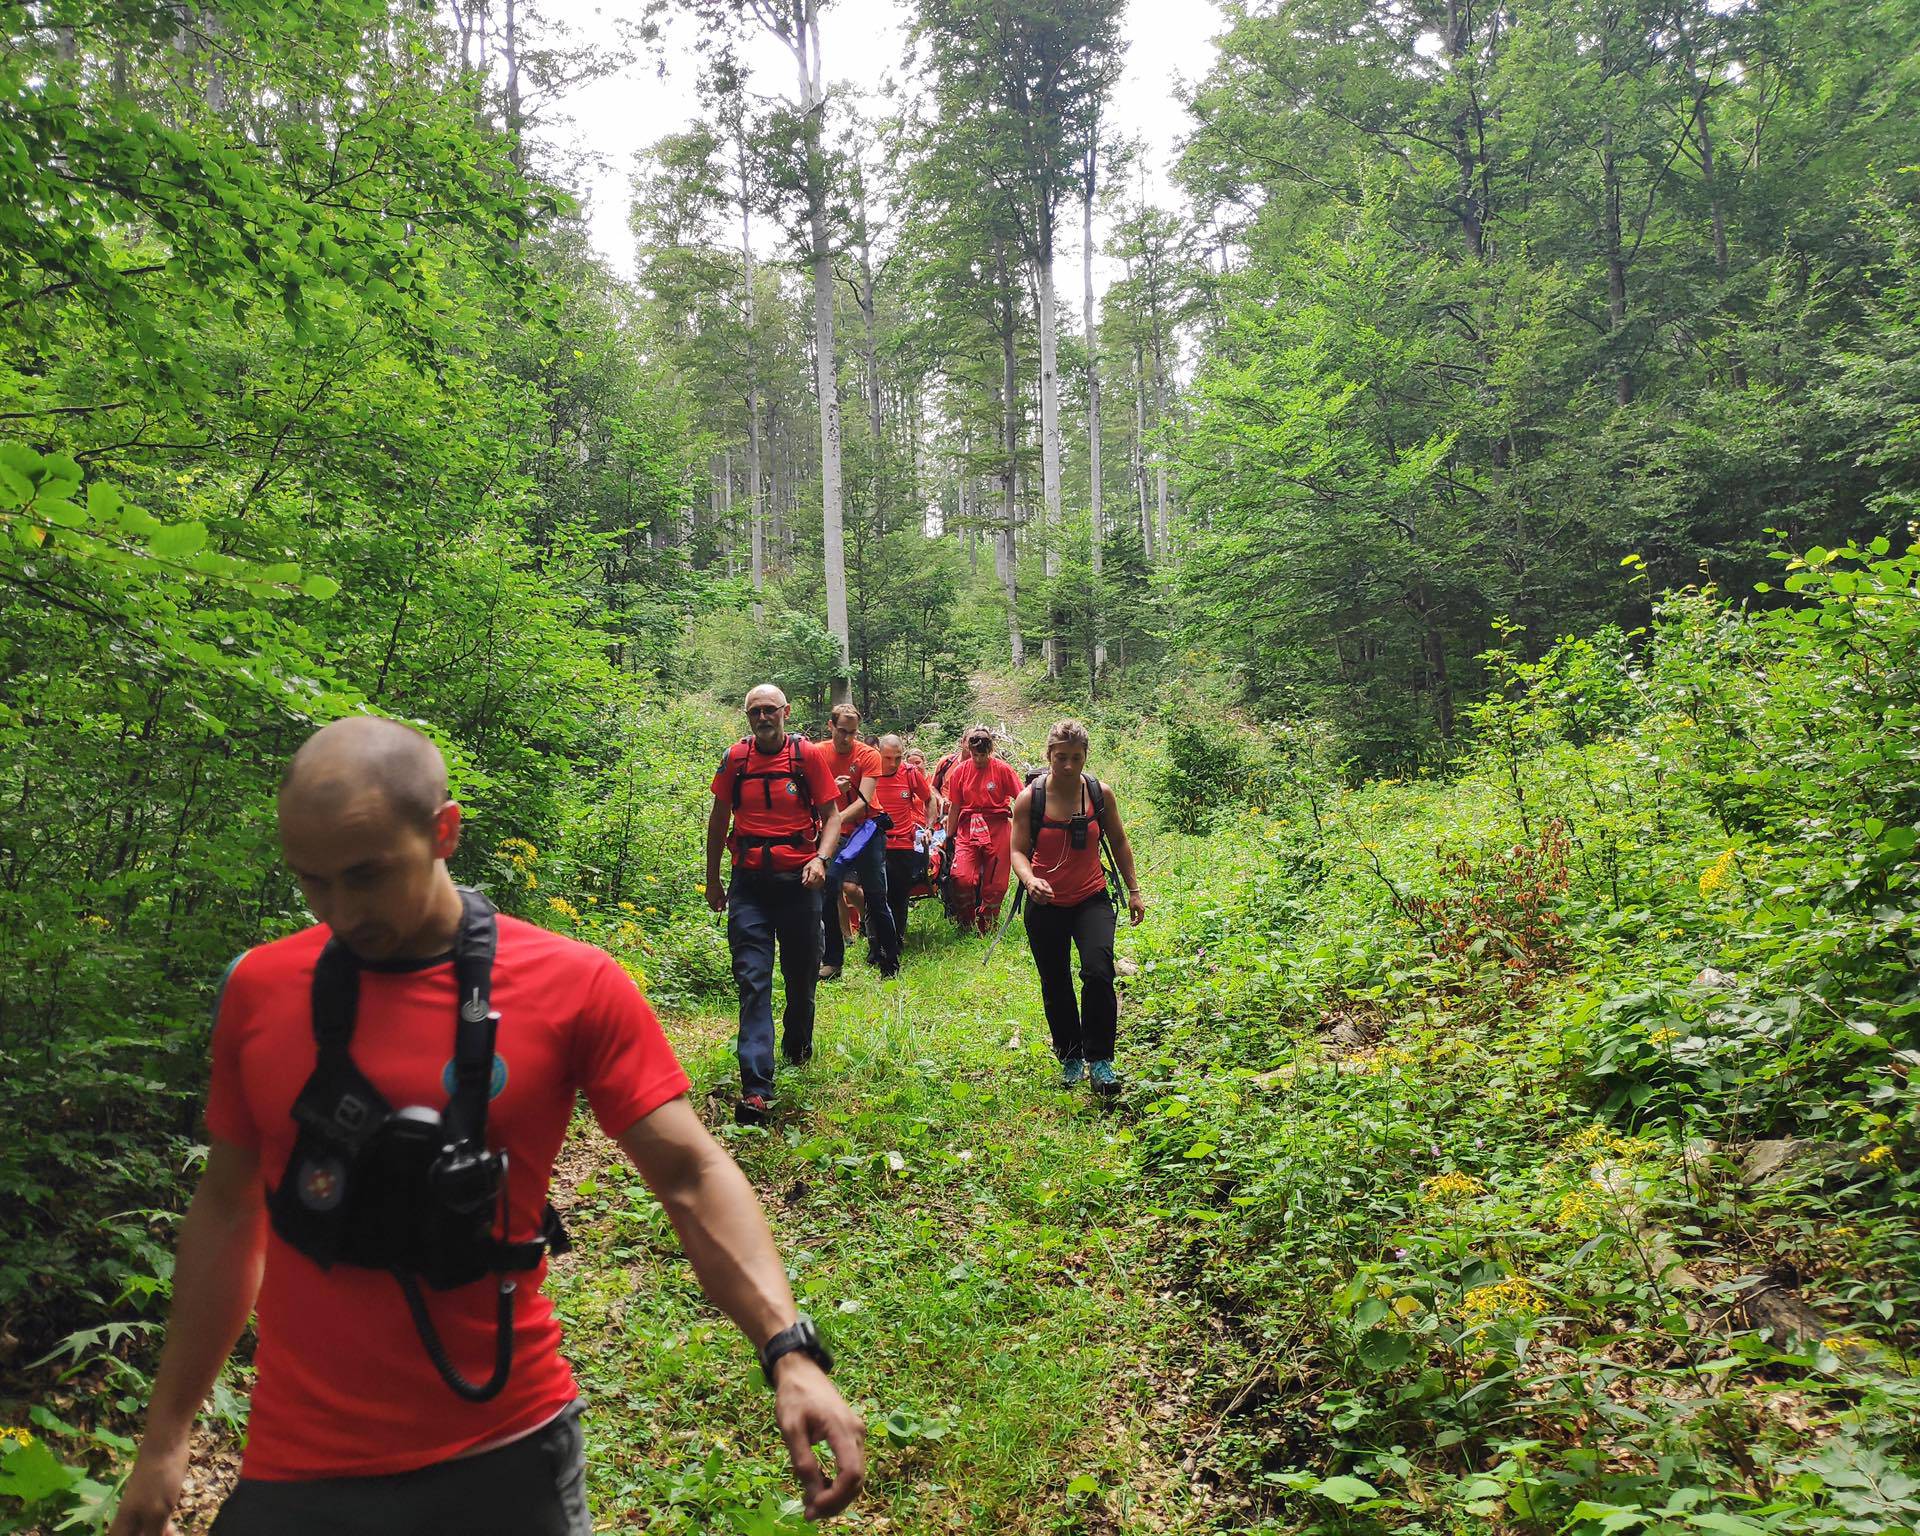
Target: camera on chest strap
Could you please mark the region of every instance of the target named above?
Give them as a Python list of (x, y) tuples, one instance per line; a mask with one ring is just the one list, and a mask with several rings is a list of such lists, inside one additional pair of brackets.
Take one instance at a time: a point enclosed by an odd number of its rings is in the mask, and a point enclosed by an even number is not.
[[(485, 1135), (499, 1017), (490, 1007), (491, 969), (497, 942), (496, 912), (479, 892), (461, 889), (463, 917), (453, 960), (458, 988), (452, 1094), (443, 1110), (417, 1104), (396, 1109), (354, 1062), (350, 1049), (358, 1003), (360, 965), (337, 940), (329, 940), (316, 964), (311, 997), (318, 1063), (292, 1107), (299, 1133), (284, 1172), (267, 1205), (277, 1235), (324, 1269), (340, 1264), (389, 1271), (399, 1282), (423, 1345), (448, 1387), (469, 1400), (484, 1401), (498, 1393), (511, 1367), (514, 1272), (534, 1269), (548, 1253), (566, 1251), (566, 1236), (549, 1205), (538, 1236), (518, 1242), (507, 1239), (508, 1155), (488, 1148)], [(499, 1277), (494, 1374), (486, 1383), (472, 1384), (453, 1367), (433, 1327), (419, 1286), (448, 1291), (490, 1276)]]

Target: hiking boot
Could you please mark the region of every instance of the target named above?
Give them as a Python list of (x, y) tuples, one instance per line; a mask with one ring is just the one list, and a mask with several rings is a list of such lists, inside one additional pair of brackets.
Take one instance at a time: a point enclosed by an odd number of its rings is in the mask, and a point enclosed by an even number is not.
[(783, 1048), (782, 1053), (783, 1060), (790, 1066), (797, 1068), (805, 1067), (812, 1059), (814, 1052), (810, 1043), (796, 1051)]
[(1086, 1069), (1086, 1063), (1078, 1057), (1064, 1060), (1061, 1066), (1061, 1087), (1069, 1089), (1075, 1088), (1083, 1079)]
[(1092, 1061), (1088, 1069), (1090, 1085), (1095, 1094), (1103, 1096), (1113, 1096), (1119, 1093), (1121, 1084), (1110, 1060), (1103, 1060)]
[(822, 982), (837, 979), (841, 974), (841, 966), (823, 964), (819, 967), (817, 979)]
[(767, 1123), (773, 1113), (773, 1101), (766, 1096), (757, 1093), (745, 1095), (737, 1102), (735, 1114), (736, 1124), (744, 1126), (761, 1126)]

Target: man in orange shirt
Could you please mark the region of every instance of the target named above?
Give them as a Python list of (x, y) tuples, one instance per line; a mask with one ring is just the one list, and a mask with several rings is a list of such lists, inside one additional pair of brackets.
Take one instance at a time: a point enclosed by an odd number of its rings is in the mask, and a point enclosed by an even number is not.
[[(845, 942), (838, 921), (843, 879), (850, 876), (864, 892), (870, 958), (884, 976), (893, 976), (899, 964), (899, 937), (888, 901), (884, 829), (877, 828), (856, 855), (830, 865), (822, 903), (824, 942), (820, 979), (838, 978), (843, 966)], [(872, 814), (876, 775), (880, 772), (880, 754), (857, 738), (861, 712), (849, 702), (834, 706), (830, 714), (831, 739), (822, 755), (840, 790), (841, 840), (850, 846), (862, 825)]]
[[(319, 923), (248, 951), (230, 968), (215, 1006), (206, 1163), (178, 1240), (171, 1315), (138, 1457), (122, 1493), (111, 1536), (170, 1536), (196, 1417), (251, 1313), (257, 1315), (256, 1374), (241, 1478), (214, 1524), (221, 1536), (383, 1536), (452, 1529), (469, 1536), (589, 1536), (578, 1386), (561, 1350), (561, 1324), (541, 1290), (548, 1255), (565, 1243), (546, 1191), (579, 1091), (667, 1211), (705, 1292), (757, 1345), (810, 1519), (844, 1507), (863, 1480), (862, 1426), (825, 1375), (831, 1360), (801, 1317), (752, 1188), (691, 1107), (687, 1081), (652, 1011), (623, 969), (604, 951), (501, 914), (448, 876), (462, 825), (439, 752), (415, 729), (391, 720), (349, 716), (311, 737), (290, 764), (277, 804), (282, 851)], [(837, 1470), (829, 1482), (810, 1446), (831, 1443)]]
[(890, 734), (880, 737), (878, 748), (882, 770), (875, 781), (875, 805), (886, 813), (891, 824), (886, 835), (886, 870), (888, 902), (899, 943), (903, 948), (907, 930), (913, 889), (923, 881), (927, 867), (927, 828), (932, 791), (922, 771), (904, 760), (907, 751), (901, 736)]

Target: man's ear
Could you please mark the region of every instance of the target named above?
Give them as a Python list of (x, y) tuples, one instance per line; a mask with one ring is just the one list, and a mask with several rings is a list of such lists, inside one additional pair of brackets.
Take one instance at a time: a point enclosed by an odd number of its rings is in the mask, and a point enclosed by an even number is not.
[(433, 825), (433, 852), (436, 860), (445, 861), (452, 857), (459, 844), (463, 813), (460, 804), (449, 799), (435, 814)]

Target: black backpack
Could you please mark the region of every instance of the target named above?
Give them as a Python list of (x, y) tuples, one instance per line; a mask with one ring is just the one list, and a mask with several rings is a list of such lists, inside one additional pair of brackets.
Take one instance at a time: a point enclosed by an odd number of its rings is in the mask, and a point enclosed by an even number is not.
[[(1117, 896), (1120, 878), (1105, 825), (1106, 799), (1104, 788), (1092, 774), (1083, 773), (1082, 778), (1087, 790), (1095, 826), (1098, 830), (1102, 866), (1110, 887)], [(1043, 768), (1026, 776), (1024, 789), (1032, 791), (1029, 816), (1029, 830), (1026, 853), (1030, 861), (1037, 850), (1038, 837), (1046, 818), (1045, 787), (1051, 769)], [(1026, 892), (1023, 885), (1016, 893), (1015, 906), (1020, 906)], [(1055, 822), (1053, 826), (1064, 827), (1067, 823)]]

